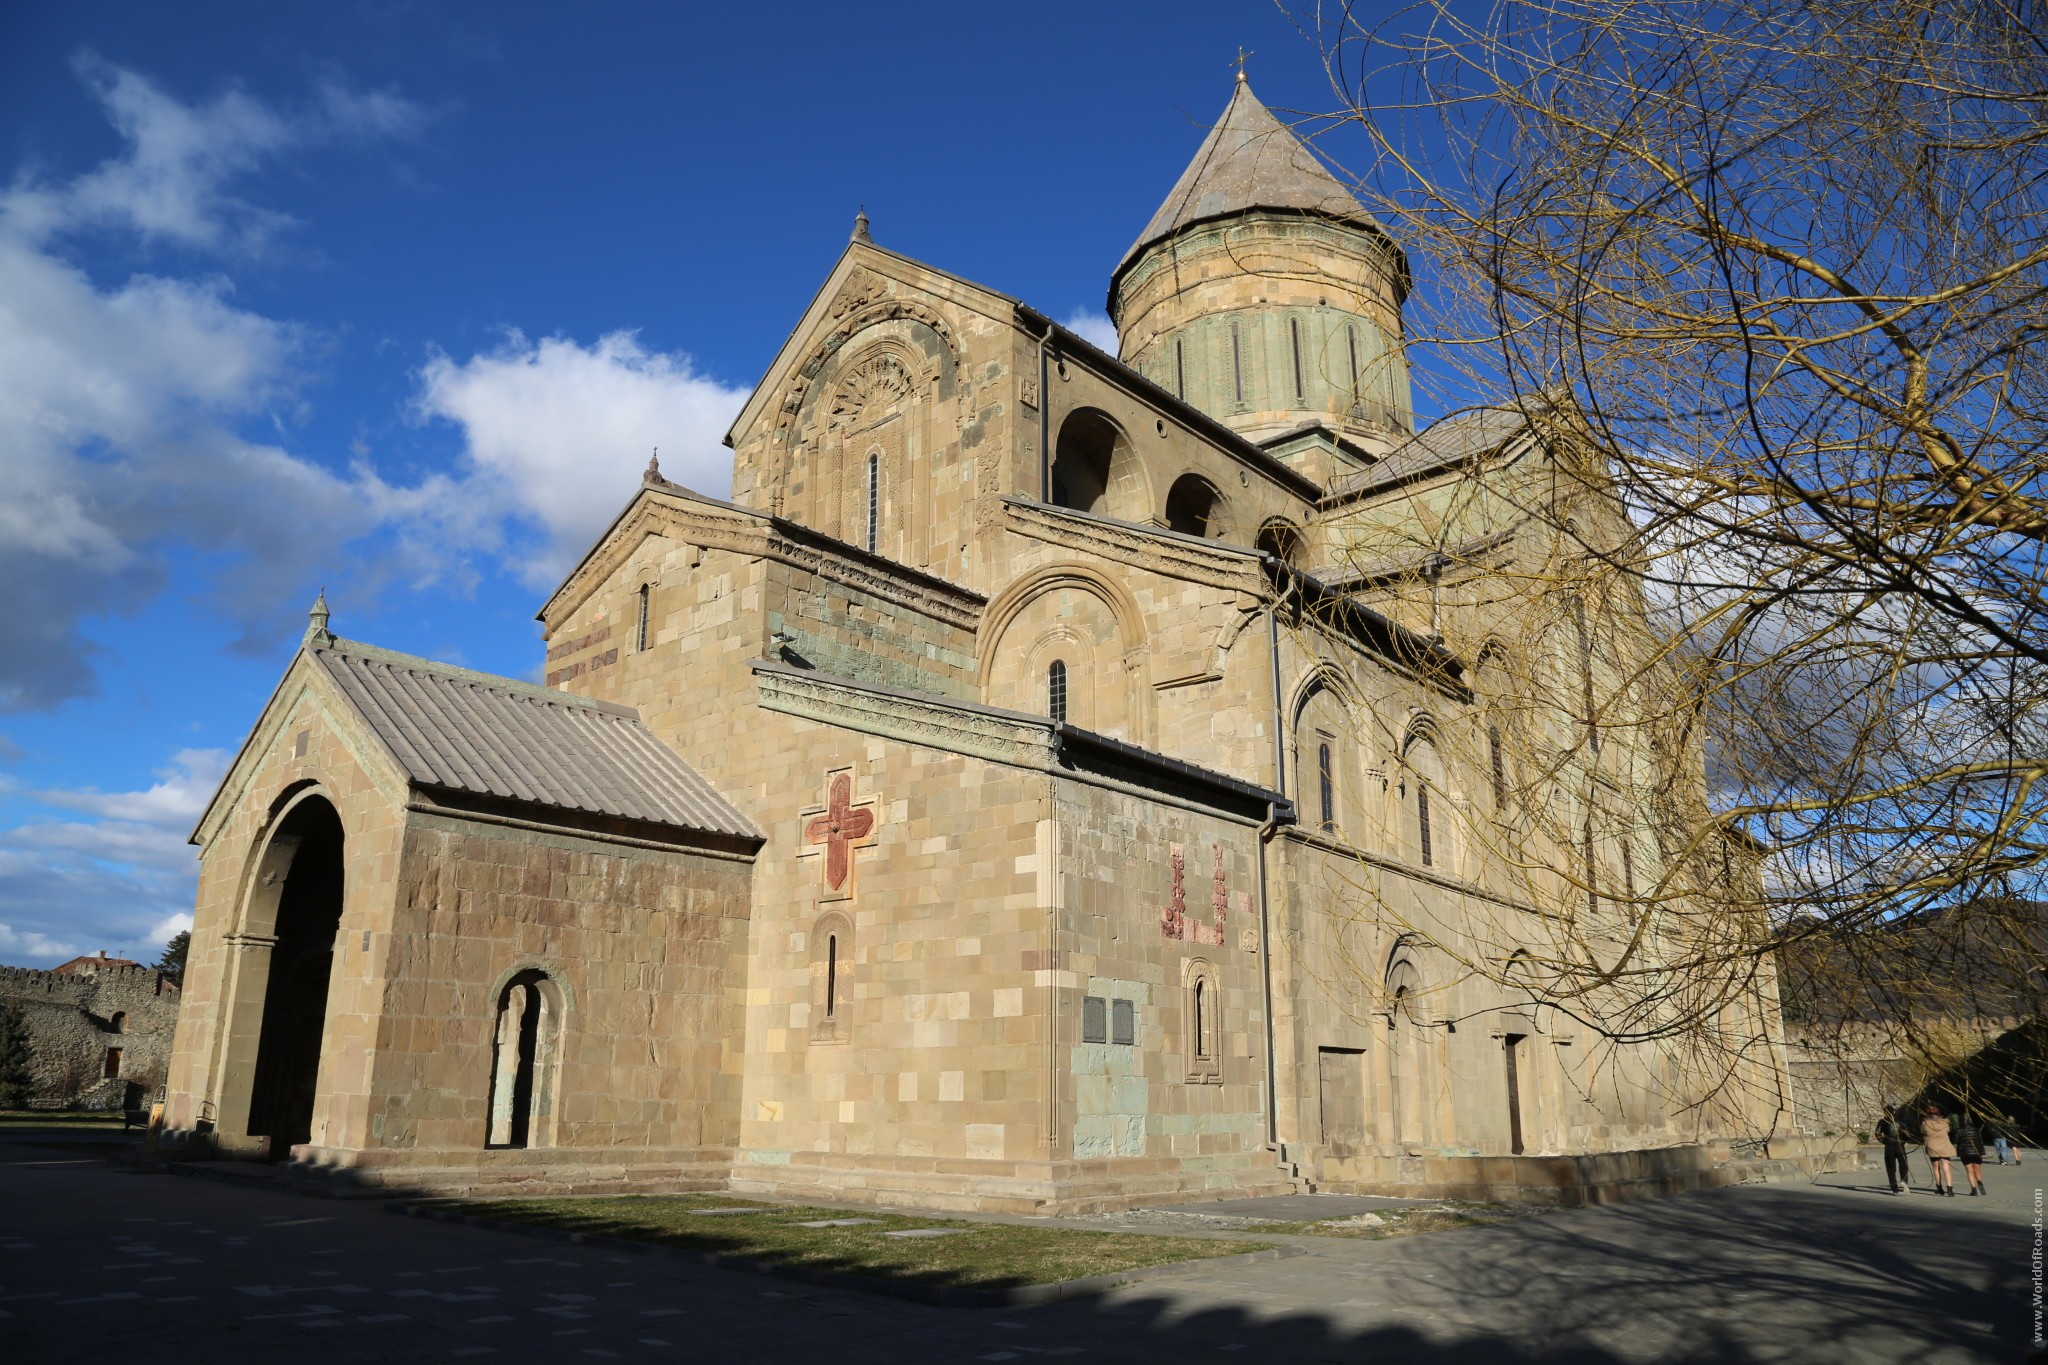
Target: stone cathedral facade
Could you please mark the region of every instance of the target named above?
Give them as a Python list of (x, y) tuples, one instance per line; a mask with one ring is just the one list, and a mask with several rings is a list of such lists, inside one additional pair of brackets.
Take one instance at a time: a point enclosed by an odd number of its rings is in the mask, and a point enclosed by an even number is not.
[[(1708, 1143), (1777, 1123), (1771, 1049), (1761, 1082), (1704, 1104), (1654, 1042), (1614, 1049), (1471, 964), (1581, 894), (1562, 849), (1555, 884), (1498, 866), (1484, 829), (1513, 817), (1503, 756), (1459, 738), (1544, 655), (1543, 621), (1488, 586), (1541, 524), (1453, 494), (1482, 466), (1523, 491), (1556, 485), (1556, 460), (1515, 413), (1478, 407), (1415, 432), (1402, 344), (1403, 252), (1239, 79), (1227, 110), (1109, 283), (1123, 355), (1107, 356), (1021, 302), (874, 244), (863, 220), (731, 429), (733, 499), (712, 500), (649, 473), (608, 530), (543, 606), (544, 684), (478, 674), (340, 638), (321, 610), (196, 832), (203, 868), (166, 1116), (173, 1136), (348, 1184), (440, 1190), (729, 1189), (948, 1208), (1076, 1210), (1305, 1188), (1594, 1197), (1709, 1181)], [(1453, 533), (1479, 546), (1448, 573), (1424, 543)], [(1767, 1037), (1776, 1011), (1762, 994), (1729, 1006)], [(1648, 751), (1630, 760), (1695, 773), (1698, 753)], [(1648, 835), (1620, 856), (1645, 878), (1660, 856)]]

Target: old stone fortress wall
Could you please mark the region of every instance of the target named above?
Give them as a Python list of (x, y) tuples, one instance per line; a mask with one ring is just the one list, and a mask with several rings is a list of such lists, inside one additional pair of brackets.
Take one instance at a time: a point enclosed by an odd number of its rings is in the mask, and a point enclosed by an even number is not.
[(0, 966), (0, 1004), (20, 1007), (28, 1027), (34, 1083), (32, 1104), (104, 1108), (153, 1097), (166, 1078), (180, 1002), (179, 986), (159, 970), (108, 958), (98, 958), (82, 958), (53, 971)]

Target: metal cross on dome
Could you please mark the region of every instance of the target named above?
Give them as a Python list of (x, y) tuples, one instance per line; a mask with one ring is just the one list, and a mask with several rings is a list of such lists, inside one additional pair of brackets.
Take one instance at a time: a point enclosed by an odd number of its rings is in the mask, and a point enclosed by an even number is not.
[(830, 892), (839, 893), (845, 891), (853, 869), (853, 848), (864, 845), (874, 828), (877, 819), (872, 800), (856, 804), (853, 799), (853, 779), (851, 769), (828, 775), (827, 802), (821, 814), (805, 822), (806, 843), (823, 847), (825, 854), (825, 879)]

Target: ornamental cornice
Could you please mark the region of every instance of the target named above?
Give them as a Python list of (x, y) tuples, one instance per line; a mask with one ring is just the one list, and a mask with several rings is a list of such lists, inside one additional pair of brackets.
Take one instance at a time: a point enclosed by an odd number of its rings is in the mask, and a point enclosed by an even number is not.
[(1257, 552), (1240, 548), (1227, 548), (1186, 536), (1014, 498), (1003, 499), (1007, 528), (1028, 538), (1084, 554), (1099, 556), (1122, 564), (1232, 592), (1263, 596), (1265, 585)]
[(836, 680), (781, 671), (756, 670), (756, 681), (763, 708), (845, 729), (1006, 764), (1046, 770), (1054, 766), (1055, 746), (1051, 724), (948, 703), (945, 699), (855, 686)]
[(976, 630), (985, 601), (982, 595), (911, 570), (892, 572), (887, 560), (870, 562), (827, 538), (758, 512), (652, 490), (618, 522), (603, 546), (582, 563), (550, 603), (549, 626), (570, 614), (602, 583), (611, 578), (649, 535), (665, 535), (701, 548), (726, 550), (750, 557), (776, 560), (813, 574), (822, 579), (904, 607), (961, 630)]

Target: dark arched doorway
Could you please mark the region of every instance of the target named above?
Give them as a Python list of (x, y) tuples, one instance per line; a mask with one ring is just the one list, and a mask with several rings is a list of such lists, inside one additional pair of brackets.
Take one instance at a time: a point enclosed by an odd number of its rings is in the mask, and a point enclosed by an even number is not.
[(249, 1134), (268, 1139), (267, 1152), (272, 1159), (285, 1159), (293, 1145), (310, 1141), (334, 948), (343, 902), (343, 829), (336, 811), (325, 799), (309, 798), (294, 807), (277, 829), (273, 843), (296, 842), (278, 901), (251, 1100)]

